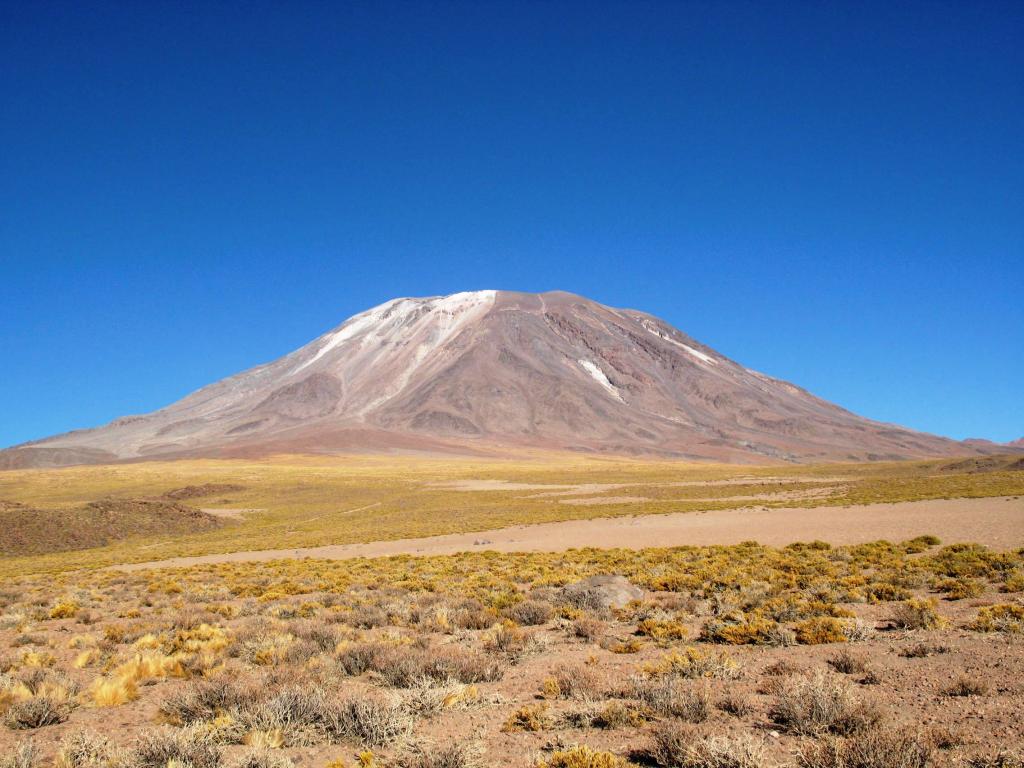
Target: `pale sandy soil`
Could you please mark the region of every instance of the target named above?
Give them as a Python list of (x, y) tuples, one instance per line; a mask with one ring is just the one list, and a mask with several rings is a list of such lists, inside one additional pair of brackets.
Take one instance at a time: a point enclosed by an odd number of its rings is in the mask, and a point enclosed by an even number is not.
[(502, 480), (471, 479), (446, 482), (431, 483), (430, 487), (469, 492), (486, 491), (516, 491), (558, 489), (573, 489), (580, 486), (574, 485), (564, 485), (525, 483)]
[(651, 500), (647, 497), (631, 496), (598, 496), (594, 497), (572, 498), (560, 500), (559, 503), (568, 505), (581, 506), (609, 505), (627, 503), (637, 503)]
[(243, 515), (266, 511), (265, 509), (257, 508), (201, 508), (201, 511), (214, 516), (229, 519), (243, 519)]
[(735, 477), (717, 480), (679, 481), (665, 483), (664, 486), (678, 487), (724, 486), (742, 484), (760, 484), (764, 485), (773, 484), (798, 483), (832, 483), (849, 482), (851, 478), (847, 477), (796, 476), (776, 477), (766, 477), (751, 476), (747, 477)]
[[(630, 484), (618, 483), (549, 484), (525, 483), (495, 479), (466, 479), (461, 480), (430, 483), (430, 487), (467, 492), (494, 491), (523, 491), (532, 490), (547, 491), (546, 493), (532, 494), (532, 498), (566, 495), (580, 495), (590, 493), (596, 493), (628, 486)], [(761, 477), (751, 476), (712, 480), (677, 481), (661, 483), (650, 483), (648, 485), (666, 487), (710, 487), (749, 484), (758, 484), (765, 485), (803, 482), (826, 483), (848, 482), (849, 478), (837, 477), (792, 476), (788, 477)]]
[[(759, 501), (779, 501), (828, 498), (835, 489), (835, 485), (821, 488), (750, 495), (691, 498), (685, 498), (686, 502)], [(590, 496), (578, 497), (574, 496), (570, 498), (560, 499), (558, 503), (577, 506), (609, 505), (613, 504), (636, 503), (651, 501), (649, 497), (633, 496)], [(568, 495), (564, 493), (538, 494), (533, 497)]]
[(799, 541), (822, 540), (836, 545), (887, 539), (897, 541), (933, 533), (946, 542), (976, 542), (1003, 550), (1024, 546), (1024, 497), (998, 497), (994, 498), (919, 501), (848, 507), (789, 508), (727, 510), (568, 521), (422, 538), (308, 548), (240, 552), (178, 558), (116, 567), (126, 570), (223, 562), (266, 561), (285, 558), (311, 558), (330, 559), (385, 556), (402, 554), (435, 555), (482, 549), (506, 552), (525, 551), (558, 551), (582, 547), (635, 549), (689, 545), (732, 544), (752, 540), (768, 545), (780, 546)]
[[(591, 494), (601, 493), (612, 490), (629, 487), (625, 484), (601, 483), (589, 483), (566, 486), (564, 490), (553, 490), (529, 495), (523, 498), (550, 498), (564, 496), (577, 496)], [(545, 486), (549, 488), (556, 488), (559, 486)], [(658, 484), (654, 483), (649, 485), (657, 486)]]

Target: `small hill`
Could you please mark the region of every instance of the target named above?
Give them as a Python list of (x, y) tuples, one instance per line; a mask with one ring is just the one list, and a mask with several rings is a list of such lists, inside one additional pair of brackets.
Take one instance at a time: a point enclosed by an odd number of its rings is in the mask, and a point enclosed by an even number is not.
[(42, 509), (19, 503), (0, 500), (0, 556), (30, 555), (93, 548), (135, 536), (176, 535), (206, 531), (225, 525), (223, 520), (194, 508), (172, 501), (156, 499), (122, 499), (108, 498), (95, 501), (73, 509)]
[(942, 465), (938, 468), (940, 472), (974, 474), (979, 473), (1003, 471), (1024, 471), (1024, 457), (1017, 455), (998, 455), (994, 456), (972, 457), (955, 461)]
[(205, 483), (198, 485), (191, 485), (169, 491), (163, 494), (163, 498), (179, 501), (197, 498), (201, 498), (245, 490), (245, 486), (229, 483)]

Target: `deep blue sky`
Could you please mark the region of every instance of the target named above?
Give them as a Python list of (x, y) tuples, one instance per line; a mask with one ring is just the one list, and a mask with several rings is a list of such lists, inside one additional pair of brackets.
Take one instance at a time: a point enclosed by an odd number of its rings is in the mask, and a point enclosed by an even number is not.
[(486, 288), (574, 291), (612, 305), (648, 310), (748, 366), (788, 379), (867, 416), (956, 437), (1016, 438), (1024, 435), (1024, 9), (1020, 2), (538, 3), (59, 3), (0, 0), (0, 446), (157, 408), (213, 380), (291, 351), (353, 314), (388, 298)]

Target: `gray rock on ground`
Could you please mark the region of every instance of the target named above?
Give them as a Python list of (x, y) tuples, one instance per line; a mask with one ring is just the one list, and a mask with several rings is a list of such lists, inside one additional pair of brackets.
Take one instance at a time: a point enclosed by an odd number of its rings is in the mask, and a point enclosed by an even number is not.
[(602, 610), (625, 607), (631, 601), (641, 599), (645, 592), (621, 575), (596, 575), (567, 586), (563, 590), (563, 594), (570, 603), (579, 608)]

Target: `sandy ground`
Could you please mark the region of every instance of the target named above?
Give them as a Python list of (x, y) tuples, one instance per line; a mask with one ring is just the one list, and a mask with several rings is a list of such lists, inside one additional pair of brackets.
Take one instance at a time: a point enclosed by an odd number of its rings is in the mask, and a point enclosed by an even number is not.
[(600, 496), (596, 497), (574, 498), (559, 500), (561, 504), (580, 506), (594, 506), (644, 502), (650, 500), (649, 498), (637, 496)]
[(201, 511), (214, 516), (229, 519), (243, 519), (246, 514), (257, 513), (267, 511), (262, 508), (201, 508)]
[[(470, 492), (491, 491), (525, 491), (532, 490), (549, 491), (545, 493), (532, 494), (527, 498), (538, 498), (569, 495), (579, 495), (604, 492), (637, 484), (621, 483), (545, 484), (516, 482), (497, 479), (465, 479), (461, 480), (430, 483), (430, 487), (449, 490)], [(767, 485), (802, 482), (825, 483), (849, 482), (850, 478), (838, 477), (806, 477), (802, 476), (782, 477), (759, 477), (753, 476), (711, 480), (678, 481), (659, 483), (646, 483), (646, 485), (666, 487), (710, 487), (749, 484)]]
[[(688, 502), (756, 501), (788, 501), (804, 499), (821, 499), (828, 498), (835, 489), (832, 485), (823, 488), (751, 495), (692, 498), (682, 499)], [(559, 503), (568, 505), (585, 506), (637, 503), (651, 501), (649, 497), (635, 496), (595, 496), (575, 497), (560, 499)], [(555, 496), (567, 494), (539, 494), (532, 497)]]
[(266, 561), (287, 558), (338, 559), (356, 557), (376, 557), (402, 554), (435, 555), (482, 549), (506, 552), (523, 551), (561, 551), (571, 548), (591, 547), (600, 548), (619, 547), (635, 549), (687, 545), (733, 544), (750, 540), (777, 547), (798, 541), (821, 540), (840, 545), (886, 539), (898, 541), (933, 533), (946, 542), (975, 542), (1002, 549), (1024, 546), (1024, 497), (978, 498), (893, 503), (851, 507), (827, 507), (727, 510), (568, 521), (422, 538), (308, 548), (252, 551), (174, 558), (161, 561), (117, 566), (124, 571), (150, 567), (171, 567), (220, 562)]

